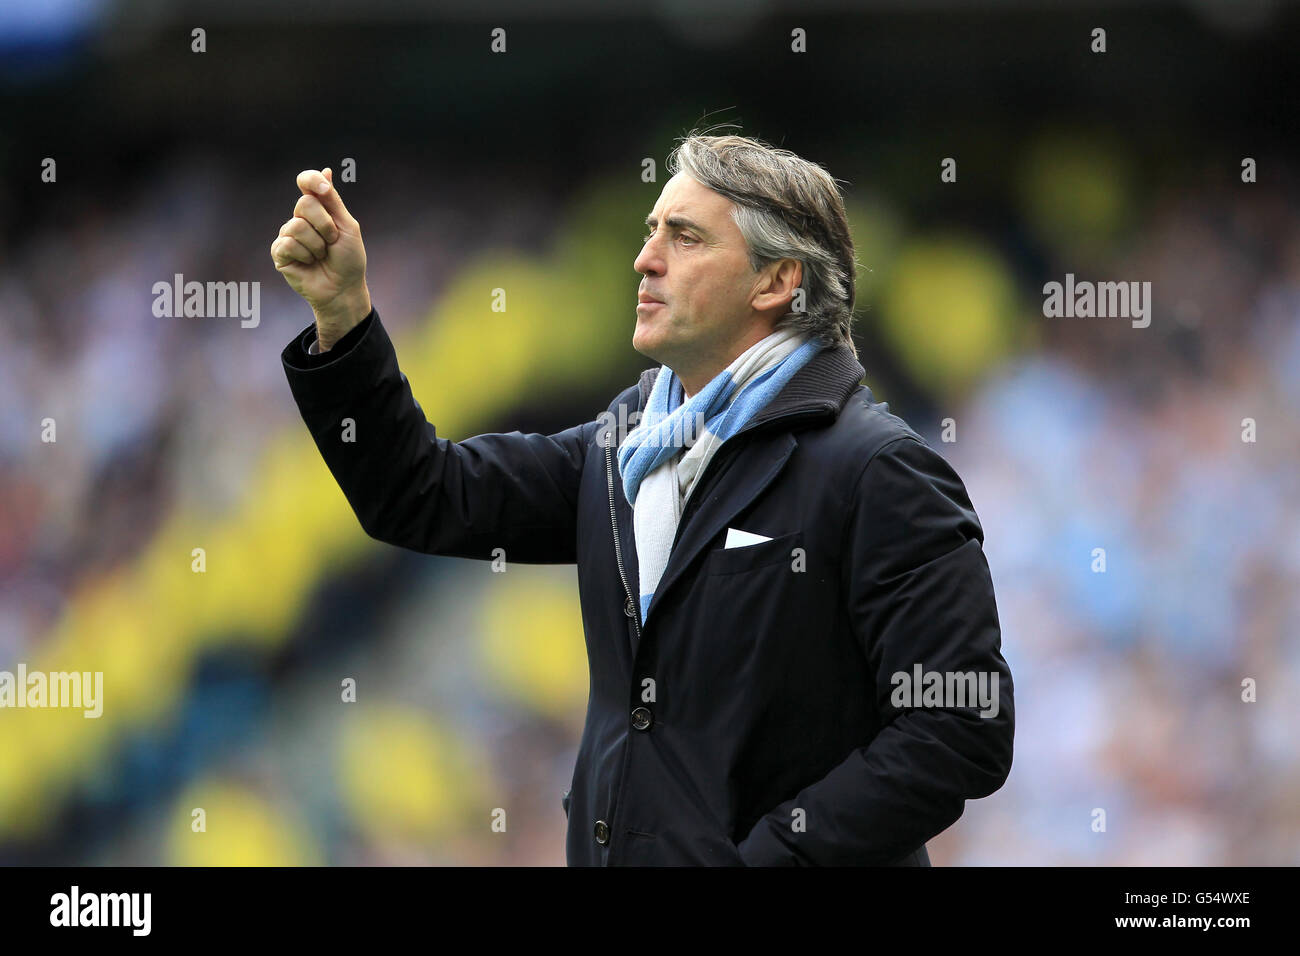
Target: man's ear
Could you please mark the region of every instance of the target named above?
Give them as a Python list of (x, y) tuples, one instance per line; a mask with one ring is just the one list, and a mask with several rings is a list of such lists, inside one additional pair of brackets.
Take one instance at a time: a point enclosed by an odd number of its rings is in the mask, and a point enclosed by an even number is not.
[(761, 270), (752, 304), (756, 310), (763, 311), (778, 306), (782, 307), (782, 314), (791, 311), (791, 301), (802, 280), (802, 263), (795, 259), (786, 258), (768, 264)]

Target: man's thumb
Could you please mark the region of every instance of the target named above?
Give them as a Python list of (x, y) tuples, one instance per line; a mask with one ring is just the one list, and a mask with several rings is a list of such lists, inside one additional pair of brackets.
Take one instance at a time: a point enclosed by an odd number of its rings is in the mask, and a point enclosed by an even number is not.
[(320, 171), (330, 185), (323, 195), (317, 192), (317, 197), (328, 212), (333, 216), (337, 217), (341, 216), (350, 221), (351, 217), (338, 193), (337, 188), (333, 185), (332, 170), (329, 166)]

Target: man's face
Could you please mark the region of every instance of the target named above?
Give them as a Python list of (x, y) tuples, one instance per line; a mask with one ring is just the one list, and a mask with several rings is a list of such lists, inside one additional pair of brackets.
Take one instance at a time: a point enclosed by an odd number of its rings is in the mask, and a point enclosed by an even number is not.
[(734, 344), (752, 331), (755, 318), (750, 304), (761, 277), (750, 269), (745, 240), (730, 214), (732, 202), (681, 172), (667, 182), (647, 221), (648, 237), (633, 267), (644, 276), (638, 292), (661, 302), (637, 304), (633, 347), (639, 352), (674, 369), (728, 364)]

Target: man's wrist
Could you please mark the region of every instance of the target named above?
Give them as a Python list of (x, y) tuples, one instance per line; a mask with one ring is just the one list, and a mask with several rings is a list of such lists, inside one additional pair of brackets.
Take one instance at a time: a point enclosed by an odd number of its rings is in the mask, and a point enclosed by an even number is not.
[(364, 285), (358, 293), (345, 299), (331, 303), (329, 307), (316, 313), (317, 350), (321, 352), (327, 352), (350, 331), (362, 322), (370, 313), (372, 306), (368, 290)]

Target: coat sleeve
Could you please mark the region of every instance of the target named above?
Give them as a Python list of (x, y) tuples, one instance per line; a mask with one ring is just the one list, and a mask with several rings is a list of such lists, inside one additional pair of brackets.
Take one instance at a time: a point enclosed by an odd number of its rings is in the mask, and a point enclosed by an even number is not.
[[(852, 632), (864, 653), (881, 730), (823, 777), (761, 818), (738, 848), (748, 865), (880, 865), (891, 864), (953, 824), (963, 813), (965, 800), (987, 796), (1002, 786), (1011, 768), (1014, 728), (1012, 679), (1001, 651), (1000, 629), (990, 573), (982, 547), (983, 533), (962, 482), (941, 455), (912, 435), (889, 440), (869, 461), (858, 481), (845, 533), (843, 580)], [(906, 698), (900, 674), (915, 679), (918, 665), (923, 673), (983, 675), (987, 707), (972, 699)], [(794, 809), (803, 808), (803, 830), (792, 826)]]
[[(327, 353), (308, 354), (315, 328), (304, 329), (282, 352), (282, 363), (298, 408), (325, 462), (367, 534), (380, 541), (428, 554), (487, 559), (500, 547), (506, 560), (524, 563), (573, 563), (576, 559), (576, 518), (578, 494), (588, 441), (598, 426), (595, 421), (553, 434), (489, 433), (456, 442), (440, 437), (414, 397), (377, 312), (373, 312)], [(347, 441), (343, 421), (349, 417), (353, 421)]]

